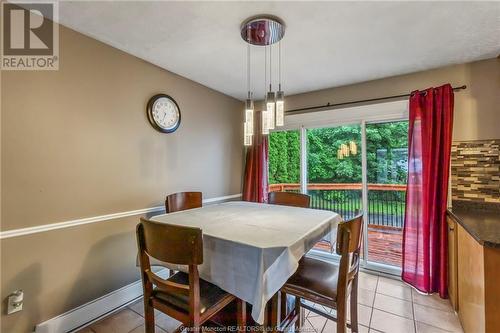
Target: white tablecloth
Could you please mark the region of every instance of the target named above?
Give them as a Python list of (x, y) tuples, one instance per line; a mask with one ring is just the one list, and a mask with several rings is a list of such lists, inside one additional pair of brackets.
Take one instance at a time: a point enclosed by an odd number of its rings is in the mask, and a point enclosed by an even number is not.
[(199, 268), (201, 277), (252, 305), (252, 316), (256, 322), (263, 323), (265, 306), (268, 300), (278, 291), (297, 268), (299, 259), (308, 251), (324, 236), (335, 230), (341, 218), (338, 214), (328, 211), (246, 202), (228, 202), (195, 209), (155, 216), (151, 220), (167, 223), (201, 228), (203, 232), (204, 254), (204, 262)]

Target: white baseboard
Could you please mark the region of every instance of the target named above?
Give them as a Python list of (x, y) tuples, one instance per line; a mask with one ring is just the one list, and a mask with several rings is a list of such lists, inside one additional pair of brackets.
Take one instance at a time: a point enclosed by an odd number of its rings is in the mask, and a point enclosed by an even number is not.
[[(128, 305), (143, 294), (142, 285), (141, 281), (139, 280), (101, 297), (44, 322), (36, 325), (34, 333), (63, 333), (70, 332), (76, 329), (85, 327), (107, 315), (120, 309)], [(162, 269), (156, 273), (163, 278), (168, 278), (169, 269)]]

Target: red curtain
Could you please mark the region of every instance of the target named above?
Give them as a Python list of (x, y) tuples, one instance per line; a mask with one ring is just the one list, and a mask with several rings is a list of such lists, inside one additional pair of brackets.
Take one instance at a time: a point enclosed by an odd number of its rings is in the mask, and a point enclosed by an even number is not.
[[(260, 121), (258, 124), (255, 129), (255, 134), (253, 137), (253, 145), (248, 147), (246, 157), (246, 162), (243, 187), (243, 200), (247, 201), (264, 203), (262, 202), (267, 202), (268, 192), (268, 136), (260, 134)], [(257, 113), (255, 118), (260, 120), (260, 112)]]
[(453, 118), (454, 93), (451, 86), (447, 84), (437, 88), (431, 88), (424, 91), (416, 91), (411, 94), (409, 110), (409, 141), (408, 174), (405, 221), (403, 232), (403, 246), (402, 279), (419, 290), (428, 293), (438, 292), (442, 298), (447, 298), (447, 234), (446, 215)]

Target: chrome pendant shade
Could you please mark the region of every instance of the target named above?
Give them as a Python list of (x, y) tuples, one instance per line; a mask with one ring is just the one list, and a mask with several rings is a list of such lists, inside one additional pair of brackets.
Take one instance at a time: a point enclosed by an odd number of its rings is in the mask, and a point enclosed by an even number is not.
[(276, 97), (276, 126), (284, 126), (284, 94), (281, 90), (277, 92)]
[[(285, 26), (283, 21), (277, 17), (269, 15), (257, 15), (249, 18), (242, 23), (240, 31), (242, 39), (247, 43), (247, 80), (248, 96), (245, 102), (244, 129), (244, 146), (252, 145), (253, 140), (255, 119), (253, 96), (251, 85), (251, 76), (250, 59), (252, 46), (260, 46), (265, 48), (265, 58), (264, 63), (265, 81), (264, 83), (266, 92), (263, 99), (264, 105), (261, 114), (260, 124), (261, 134), (269, 134), (269, 130), (275, 129), (275, 127), (284, 125), (284, 93), (281, 89), (281, 41), (285, 32)], [(279, 57), (278, 61), (279, 67), (279, 90), (276, 94), (272, 89), (272, 45), (278, 43), (279, 51)], [(269, 83), (267, 80), (267, 75), (268, 53), (269, 55)], [(267, 87), (270, 87), (268, 92)]]
[(275, 127), (275, 96), (274, 92), (270, 91), (269, 91), (266, 96), (266, 107), (268, 114), (269, 119), (268, 128), (270, 129), (274, 129)]

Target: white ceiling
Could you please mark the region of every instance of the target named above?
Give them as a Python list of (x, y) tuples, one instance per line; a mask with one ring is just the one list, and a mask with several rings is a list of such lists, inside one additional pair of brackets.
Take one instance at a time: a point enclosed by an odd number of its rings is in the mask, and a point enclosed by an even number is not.
[[(285, 21), (287, 28), (282, 44), (284, 89), (286, 94), (293, 94), (418, 71), (453, 64), (494, 57), (500, 55), (500, 2), (266, 2), (60, 2), (60, 23), (166, 69), (236, 98), (244, 99), (246, 94), (246, 45), (239, 36), (239, 25), (247, 17), (262, 13), (277, 15)], [(256, 99), (264, 95), (263, 49), (255, 46), (252, 50), (252, 78)]]

